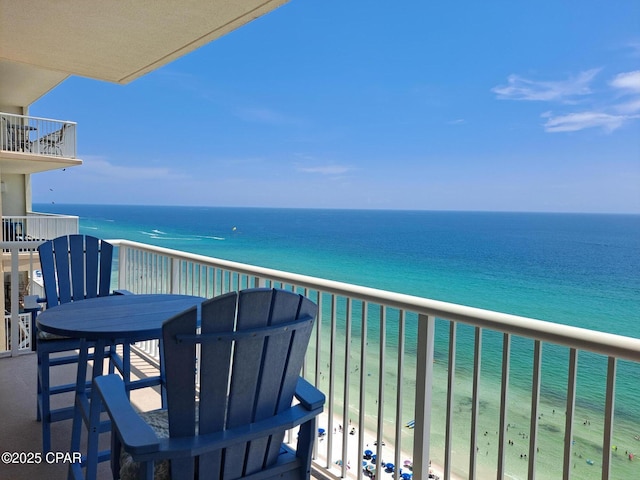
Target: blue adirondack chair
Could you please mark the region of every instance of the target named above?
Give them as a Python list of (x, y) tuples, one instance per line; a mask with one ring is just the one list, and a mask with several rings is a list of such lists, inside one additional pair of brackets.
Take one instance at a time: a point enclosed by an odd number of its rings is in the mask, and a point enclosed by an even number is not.
[[(45, 294), (45, 298), (39, 300), (46, 304), (46, 308), (54, 308), (58, 305), (84, 299), (110, 295), (111, 272), (113, 251), (113, 246), (107, 242), (91, 236), (70, 235), (56, 238), (42, 243), (38, 248)], [(77, 363), (78, 356), (75, 350), (79, 348), (80, 340), (48, 334), (43, 332), (36, 332), (37, 369), (37, 419), (42, 422), (42, 431), (43, 453), (51, 450), (51, 423), (73, 418), (73, 402), (67, 406), (51, 410), (51, 395), (74, 391), (76, 383), (51, 386), (50, 381), (50, 368), (60, 365)], [(128, 345), (124, 345), (122, 358), (117, 356), (112, 347), (110, 370), (116, 367), (129, 382), (130, 376), (130, 351)], [(69, 352), (64, 355), (50, 356), (61, 352)], [(35, 321), (31, 330), (36, 331)]]
[[(307, 298), (288, 291), (272, 289), (249, 289), (222, 295), (202, 303), (201, 329), (198, 334), (197, 309), (189, 309), (163, 324), (164, 359), (167, 395), (167, 409), (137, 414), (127, 399), (122, 381), (116, 374), (94, 378), (94, 384), (112, 421), (112, 445), (111, 464), (114, 478), (198, 479), (202, 478), (233, 479), (244, 477), (254, 480), (267, 478), (302, 479), (310, 477), (312, 448), (316, 435), (316, 416), (322, 412), (325, 396), (299, 376), (318, 307)], [(295, 451), (282, 443), (286, 430), (299, 427)], [(200, 365), (196, 362), (196, 345), (200, 346)]]

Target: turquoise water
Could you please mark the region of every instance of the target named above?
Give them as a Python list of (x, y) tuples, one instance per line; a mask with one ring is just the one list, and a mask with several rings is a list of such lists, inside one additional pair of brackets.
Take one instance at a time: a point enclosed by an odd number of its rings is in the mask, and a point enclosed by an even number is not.
[(502, 213), (423, 212), (165, 207), (62, 205), (35, 205), (38, 210), (80, 215), (82, 231), (108, 238), (125, 238), (177, 249), (438, 299), (636, 337), (640, 335), (640, 216)]
[[(35, 205), (36, 211), (79, 215), (81, 232), (105, 238), (125, 238), (170, 248), (436, 299), (640, 338), (640, 216), (628, 215), (322, 210), (62, 205)], [(616, 397), (616, 420), (639, 453), (640, 444), (634, 445), (633, 432), (640, 435), (640, 369), (620, 361)], [(567, 350), (545, 345), (543, 397), (548, 413), (562, 411), (566, 386)], [(601, 415), (604, 385), (602, 374), (607, 362), (585, 354), (580, 357), (579, 384), (579, 408)], [(530, 373), (532, 342), (516, 338), (513, 346), (511, 383), (525, 393), (531, 384)], [(483, 385), (492, 386), (491, 372), (498, 372), (502, 337), (488, 333), (483, 338), (483, 369), (489, 373)], [(470, 375), (465, 363), (465, 349), (458, 346), (460, 378)], [(472, 340), (473, 330), (460, 328), (459, 341), (463, 346)], [(437, 361), (446, 359), (446, 351), (435, 351)], [(444, 339), (447, 328), (438, 328), (436, 333)]]

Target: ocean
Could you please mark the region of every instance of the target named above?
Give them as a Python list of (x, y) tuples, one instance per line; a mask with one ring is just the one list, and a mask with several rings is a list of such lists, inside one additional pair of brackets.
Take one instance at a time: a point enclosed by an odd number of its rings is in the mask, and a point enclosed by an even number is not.
[[(34, 211), (79, 215), (81, 232), (105, 238), (123, 238), (184, 251), (409, 294), (602, 331), (640, 338), (640, 215), (456, 212), (284, 209), (78, 205), (34, 205)], [(631, 436), (640, 433), (640, 367), (621, 362), (616, 389), (616, 420), (629, 438), (629, 447), (640, 453), (640, 443)], [(566, 349), (555, 351), (545, 352), (544, 375), (551, 379), (543, 384), (543, 398), (564, 411), (561, 397), (566, 380)], [(596, 384), (580, 391), (580, 407), (587, 412), (602, 412), (602, 385)], [(517, 374), (520, 362), (523, 373), (531, 366), (529, 356), (512, 355), (513, 383), (525, 393), (531, 384), (530, 376)], [(590, 371), (601, 371), (605, 362), (583, 355), (580, 381), (589, 386)], [(482, 368), (498, 368), (500, 353), (486, 355), (486, 349), (500, 339), (487, 336)], [(614, 478), (640, 478), (640, 470), (621, 463)], [(581, 468), (588, 473), (574, 478), (592, 478), (579, 459)], [(472, 334), (461, 329), (461, 342)], [(626, 477), (630, 472), (637, 472), (639, 477)], [(464, 362), (460, 367), (464, 378)]]

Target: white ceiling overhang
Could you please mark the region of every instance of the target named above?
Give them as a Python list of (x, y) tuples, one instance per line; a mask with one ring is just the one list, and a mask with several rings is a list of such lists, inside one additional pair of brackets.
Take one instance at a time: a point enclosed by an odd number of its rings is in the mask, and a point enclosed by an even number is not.
[(11, 0), (0, 0), (0, 103), (8, 104), (2, 97), (11, 91), (13, 105), (18, 97), (24, 106), (31, 103), (70, 75), (76, 75), (124, 84), (160, 67), (277, 8), (289, 0), (81, 0), (37, 0), (26, 2)]

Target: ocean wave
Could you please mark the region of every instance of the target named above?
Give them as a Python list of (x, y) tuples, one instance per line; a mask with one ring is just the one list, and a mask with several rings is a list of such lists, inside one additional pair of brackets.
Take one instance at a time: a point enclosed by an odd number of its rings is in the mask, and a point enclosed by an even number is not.
[(139, 233), (146, 236), (151, 239), (158, 240), (166, 241), (170, 241), (189, 242), (196, 241), (198, 242), (207, 237), (199, 236), (177, 236), (173, 237), (171, 236), (167, 236), (168, 234), (164, 232), (158, 233), (154, 230), (150, 232), (146, 231), (139, 231)]
[(197, 235), (194, 237), (204, 239), (210, 239), (214, 240), (223, 241), (227, 239), (224, 237), (213, 236), (201, 235)]
[(185, 241), (198, 240), (193, 238), (185, 237), (170, 237), (155, 235), (151, 235), (150, 238), (157, 239), (165, 241)]

